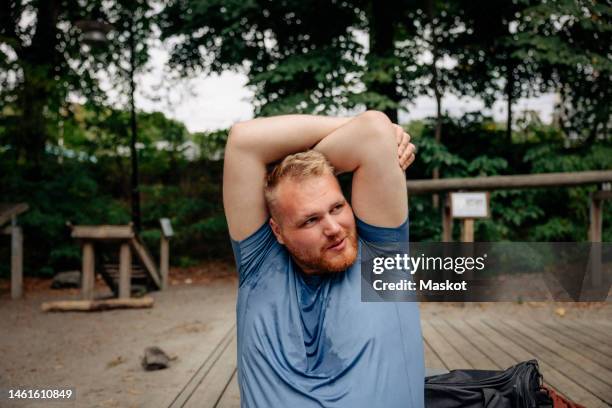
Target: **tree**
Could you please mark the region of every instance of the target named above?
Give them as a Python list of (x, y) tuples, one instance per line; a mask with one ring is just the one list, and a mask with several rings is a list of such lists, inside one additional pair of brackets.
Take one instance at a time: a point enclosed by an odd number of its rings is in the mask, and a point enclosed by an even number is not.
[(187, 77), (199, 73), (219, 73), (229, 69), (247, 73), (249, 84), (254, 90), (254, 102), (256, 114), (266, 115), (290, 112), (323, 112), (336, 107), (351, 104), (349, 99), (356, 82), (356, 73), (360, 68), (356, 62), (363, 51), (348, 28), (358, 24), (359, 15), (352, 3), (327, 1), (306, 2), (294, 0), (279, 2), (261, 0), (235, 1), (208, 0), (204, 1), (187, 0), (181, 1), (176, 0), (168, 3), (158, 17), (163, 39), (172, 39), (173, 48), (169, 63)]
[[(82, 2), (75, 0), (10, 0), (0, 3), (0, 79), (0, 107), (4, 114), (0, 127), (4, 127), (3, 142), (11, 146), (16, 156), (35, 169), (33, 173), (35, 179), (40, 178), (40, 166), (46, 150), (47, 143), (56, 140), (61, 131), (59, 124), (72, 115), (70, 99), (84, 97), (91, 106), (101, 106), (107, 101), (106, 94), (99, 88), (100, 72), (107, 72), (116, 85), (120, 87), (125, 85), (125, 63), (127, 57), (125, 43), (129, 30), (134, 30), (136, 43), (135, 66), (139, 70), (148, 58), (146, 39), (149, 35), (151, 28), (147, 14), (151, 9), (146, 1), (123, 1), (105, 2), (101, 0)], [(100, 19), (112, 24), (114, 28), (109, 34), (110, 41), (102, 47), (89, 46), (82, 42), (82, 32), (78, 26), (78, 21)]]
[(522, 47), (514, 52), (515, 57), (530, 61), (537, 66), (541, 76), (548, 79), (561, 96), (560, 107), (560, 124), (565, 133), (588, 144), (592, 143), (599, 139), (610, 139), (609, 130), (612, 126), (612, 118), (610, 104), (612, 97), (612, 62), (610, 58), (612, 51), (612, 6), (607, 2), (595, 1), (553, 0), (523, 9), (521, 31), (517, 36), (517, 41)]
[[(405, 90), (402, 95), (405, 101), (409, 101), (417, 95), (426, 95), (434, 97), (436, 104), (435, 127), (435, 142), (442, 143), (442, 96), (454, 90), (450, 75), (451, 69), (448, 62), (452, 60), (454, 51), (453, 44), (455, 33), (461, 29), (461, 23), (457, 16), (456, 3), (450, 1), (434, 0), (423, 0), (414, 4), (413, 8), (409, 9), (403, 27), (403, 36), (398, 47), (404, 58), (410, 64), (404, 64), (405, 68), (402, 73), (404, 82), (412, 87)], [(434, 178), (437, 178), (437, 169), (434, 169)]]
[(522, 10), (528, 8), (530, 0), (521, 1), (493, 2), (482, 0), (465, 1), (459, 0), (457, 9), (463, 26), (451, 44), (457, 64), (452, 73), (452, 80), (457, 90), (463, 95), (469, 95), (482, 98), (486, 106), (490, 106), (498, 97), (505, 97), (507, 104), (506, 139), (511, 142), (513, 116), (512, 107), (515, 101), (521, 97), (535, 94), (546, 87), (530, 62), (516, 56), (526, 50), (522, 44), (517, 42), (518, 28), (522, 26), (519, 19)]
[(377, 109), (385, 112), (392, 122), (397, 123), (398, 119), (397, 111), (399, 106), (398, 78), (400, 61), (396, 54), (396, 42), (398, 35), (398, 21), (397, 16), (401, 15), (399, 9), (404, 5), (399, 2), (388, 3), (374, 0), (368, 4), (368, 12), (366, 16), (367, 31), (369, 35), (369, 52), (367, 56), (366, 74), (362, 77), (366, 90), (363, 100), (369, 109)]

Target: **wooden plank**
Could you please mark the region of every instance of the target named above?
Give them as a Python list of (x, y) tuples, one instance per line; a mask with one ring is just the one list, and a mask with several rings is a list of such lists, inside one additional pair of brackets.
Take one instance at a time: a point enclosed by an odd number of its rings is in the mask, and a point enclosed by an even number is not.
[(224, 336), (206, 359), (200, 366), (195, 373), (171, 403), (168, 408), (183, 408), (195, 392), (216, 363), (223, 354), (232, 341), (235, 341), (235, 325), (233, 325)]
[(149, 275), (152, 278), (158, 289), (161, 288), (161, 283), (156, 265), (151, 256), (144, 245), (135, 237), (130, 240), (130, 243), (138, 256)]
[(422, 320), (421, 324), (422, 326), (423, 336), (431, 347), (443, 362), (446, 367), (450, 370), (463, 368), (463, 369), (471, 367), (469, 363), (462, 357), (462, 353), (454, 349), (452, 345), (448, 343), (440, 333), (430, 324), (428, 320)]
[(553, 338), (558, 342), (583, 355), (598, 364), (609, 369), (612, 369), (612, 358), (587, 344), (578, 341), (566, 334), (568, 330), (565, 326), (561, 327), (558, 325), (548, 325), (543, 322), (537, 321), (529, 321), (526, 320), (522, 322), (532, 329), (540, 333), (541, 335)]
[(461, 234), (461, 241), (464, 242), (473, 242), (474, 240), (474, 219), (471, 219), (467, 218), (463, 220)]
[(27, 211), (29, 207), (27, 203), (0, 203), (0, 226), (10, 220), (17, 217), (21, 214)]
[[(599, 320), (597, 323), (602, 326), (606, 327), (606, 333), (608, 333), (610, 329), (611, 331), (612, 329), (612, 322), (609, 320)], [(612, 293), (612, 289), (611, 287), (611, 291)]]
[(531, 188), (551, 187), (574, 186), (588, 184), (597, 184), (612, 181), (612, 170), (595, 171), (565, 172), (519, 175), (475, 177), (469, 178), (446, 178), (434, 180), (429, 179), (419, 180), (410, 180), (407, 186), (408, 193), (417, 194), (447, 191), (470, 190), (485, 190)]
[[(547, 363), (546, 361), (538, 360), (540, 368), (545, 380), (563, 395), (576, 402), (584, 405), (590, 408), (602, 408), (607, 406), (604, 402), (580, 385), (573, 379), (567, 376), (567, 372), (559, 371)], [(533, 352), (526, 349), (526, 345), (522, 343), (516, 344), (511, 339), (488, 326), (484, 321), (479, 321), (471, 320), (465, 322), (470, 326), (478, 333), (482, 336), (486, 338), (517, 361), (525, 361), (536, 358)]]
[(435, 369), (448, 369), (443, 362), (431, 347), (425, 339), (423, 339), (424, 352), (425, 362), (425, 367)]
[(567, 330), (567, 335), (587, 344), (594, 345), (601, 352), (612, 357), (612, 336), (610, 336), (612, 329), (611, 327), (608, 331), (603, 322), (598, 323), (587, 321), (581, 321), (565, 319), (559, 319), (556, 321), (560, 328), (564, 326)]
[(495, 365), (499, 369), (505, 369), (515, 365), (518, 361), (501, 349), (492, 343), (484, 336), (475, 331), (467, 324), (465, 320), (452, 319), (448, 319), (447, 323), (453, 327), (457, 332), (465, 338), (476, 348), (483, 354), (487, 356)]
[(131, 254), (130, 245), (124, 242), (120, 245), (119, 264), (119, 299), (126, 299), (131, 297)]
[(123, 239), (132, 239), (135, 235), (131, 225), (79, 225), (75, 226), (71, 226), (72, 230), (71, 237), (79, 239), (112, 240)]
[(166, 289), (168, 286), (169, 264), (169, 241), (163, 234), (160, 243), (160, 263), (161, 285), (161, 289)]
[(477, 369), (494, 370), (499, 368), (494, 364), (492, 360), (482, 353), (463, 337), (464, 336), (455, 330), (455, 329), (442, 319), (432, 319), (430, 322), (443, 337), (458, 350), (462, 350), (462, 357), (469, 363), (472, 368)]
[(82, 254), (82, 299), (87, 300), (92, 300), (94, 296), (95, 268), (95, 256), (93, 243), (87, 241), (83, 243)]
[(231, 341), (214, 364), (185, 404), (183, 408), (212, 408), (216, 407), (229, 384), (236, 370), (237, 358), (237, 343), (236, 336), (233, 335)]
[(154, 303), (154, 299), (150, 297), (143, 297), (141, 298), (117, 299), (93, 300), (78, 300), (60, 301), (44, 302), (41, 306), (41, 310), (44, 312), (52, 312), (56, 311), (60, 312), (71, 311), (97, 311), (117, 309), (136, 308), (148, 308), (152, 307)]
[(23, 293), (23, 237), (21, 228), (17, 226), (15, 218), (13, 218), (13, 224), (11, 230), (11, 299), (18, 299), (22, 297)]
[(487, 325), (516, 343), (521, 344), (540, 361), (544, 361), (557, 370), (564, 373), (585, 388), (602, 401), (609, 404), (612, 403), (612, 388), (580, 367), (574, 365), (571, 361), (567, 360), (537, 343), (526, 336), (518, 332), (510, 326), (498, 322), (486, 321)]
[(547, 336), (543, 336), (539, 333), (520, 322), (511, 320), (505, 322), (518, 332), (556, 354), (573, 363), (577, 366), (586, 371), (593, 377), (608, 385), (610, 394), (610, 401), (612, 401), (612, 371), (595, 363), (586, 357), (560, 343), (551, 337)]
[[(181, 407), (202, 377), (208, 363), (219, 351), (219, 346), (235, 332), (235, 313), (231, 313), (231, 305), (222, 300), (211, 302), (207, 308), (207, 322), (211, 322), (210, 329), (198, 336), (199, 340), (195, 341), (189, 341), (191, 345), (188, 349), (184, 349), (184, 354), (178, 358), (172, 368), (172, 372), (160, 373), (160, 380), (159, 387), (151, 388), (143, 399), (139, 402), (138, 407), (156, 408)], [(180, 338), (186, 336), (175, 336), (174, 340), (166, 342), (166, 347), (182, 347), (187, 339)]]
[(235, 371), (227, 387), (223, 393), (218, 403), (215, 408), (240, 408), (240, 395), (239, 388), (237, 371)]

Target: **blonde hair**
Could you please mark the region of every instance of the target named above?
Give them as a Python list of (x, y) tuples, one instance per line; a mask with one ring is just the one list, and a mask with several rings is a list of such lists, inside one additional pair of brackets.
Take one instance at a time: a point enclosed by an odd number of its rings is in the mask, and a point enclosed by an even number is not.
[(310, 177), (321, 176), (327, 173), (334, 175), (334, 168), (323, 154), (314, 150), (309, 150), (286, 156), (281, 162), (276, 164), (268, 171), (265, 182), (264, 189), (264, 194), (265, 200), (269, 213), (272, 214), (273, 205), (275, 200), (274, 193), (275, 190), (282, 180), (287, 179), (295, 180), (299, 181)]

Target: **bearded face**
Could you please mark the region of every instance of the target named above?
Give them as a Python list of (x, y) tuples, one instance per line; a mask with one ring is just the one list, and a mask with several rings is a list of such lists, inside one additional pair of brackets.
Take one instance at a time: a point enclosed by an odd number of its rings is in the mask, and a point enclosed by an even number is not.
[(350, 206), (344, 197), (337, 180), (333, 174), (327, 173), (323, 175), (312, 177), (299, 181), (288, 179), (280, 182), (276, 192), (275, 211), (269, 223), (279, 242), (284, 245), (292, 255), (295, 261), (306, 274), (326, 274), (344, 271), (355, 262), (357, 255), (357, 237), (354, 216)]
[(322, 247), (307, 247), (288, 241), (285, 244), (295, 261), (306, 274), (322, 274), (342, 272), (354, 263), (357, 255), (357, 240), (353, 231), (342, 229), (338, 236), (328, 239)]

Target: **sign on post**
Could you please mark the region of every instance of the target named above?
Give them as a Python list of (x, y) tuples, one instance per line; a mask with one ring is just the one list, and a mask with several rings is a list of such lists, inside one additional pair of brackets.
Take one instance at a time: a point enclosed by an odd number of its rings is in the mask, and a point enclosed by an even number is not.
[(169, 218), (160, 218), (160, 225), (162, 230), (162, 234), (160, 242), (160, 262), (161, 284), (161, 288), (165, 290), (168, 286), (169, 266), (169, 240), (174, 234), (171, 223)]
[(160, 223), (162, 230), (163, 235), (168, 238), (173, 236), (173, 231), (170, 219), (166, 218), (160, 218)]
[(452, 218), (468, 218), (472, 219), (477, 218), (487, 218), (490, 216), (489, 205), (489, 192), (455, 192), (451, 194), (451, 214)]
[(462, 232), (462, 242), (474, 242), (474, 218), (486, 218), (490, 216), (489, 205), (489, 196), (488, 192), (459, 192), (457, 193), (451, 193), (451, 217), (463, 219)]

